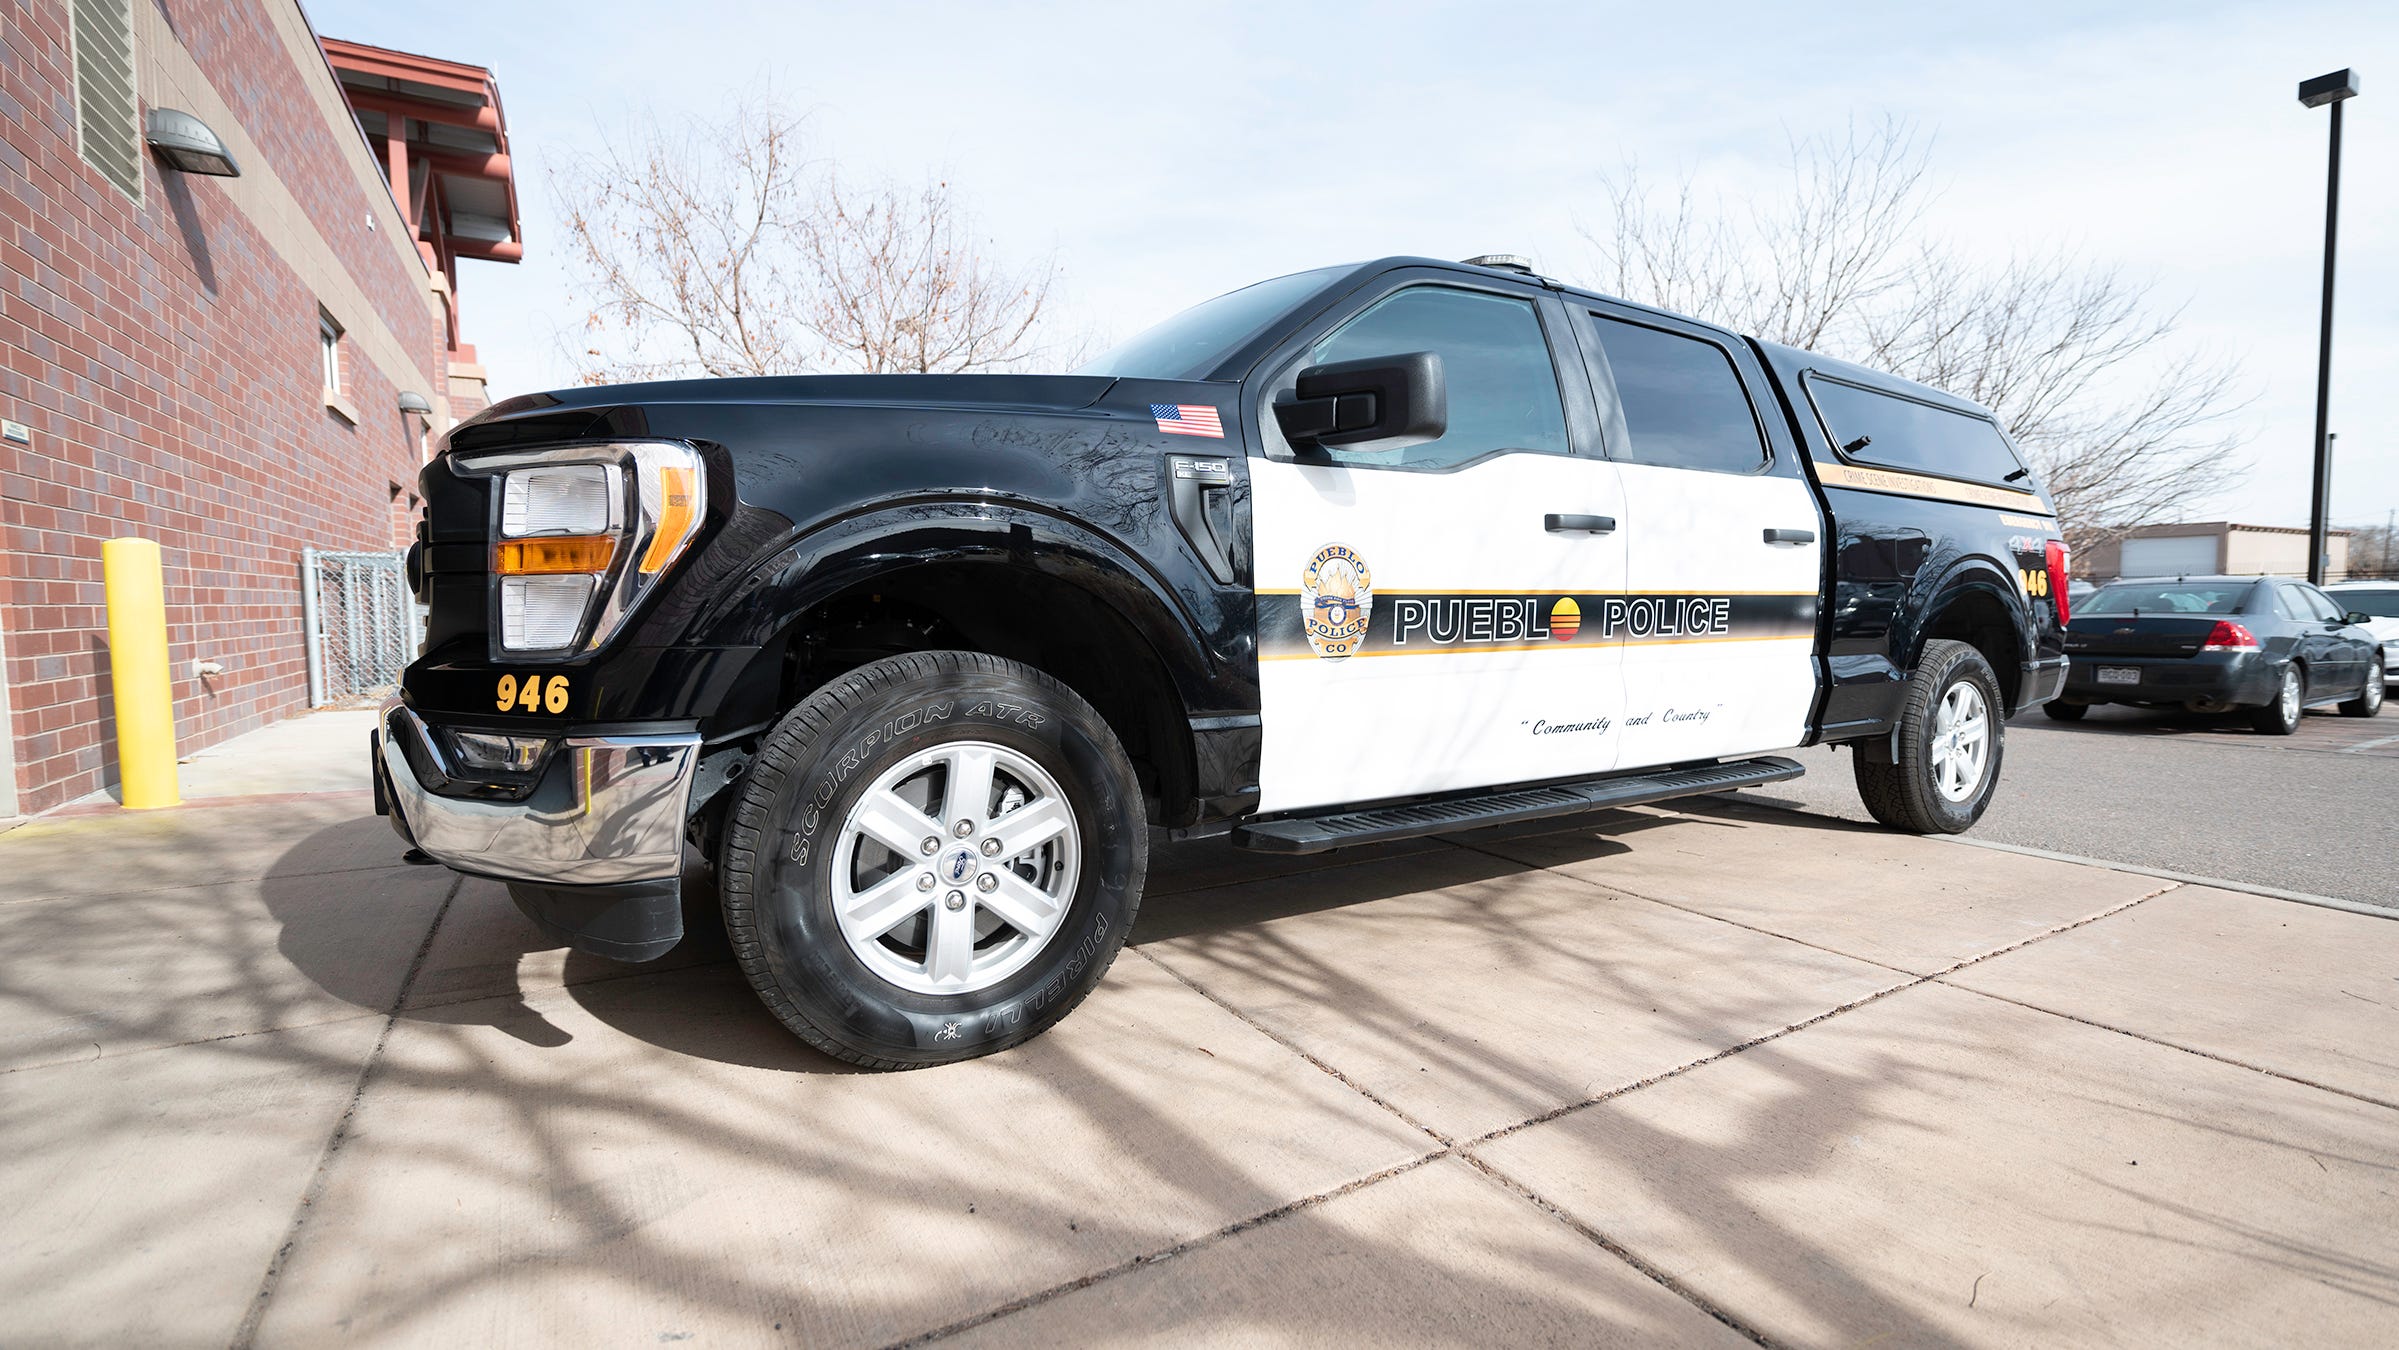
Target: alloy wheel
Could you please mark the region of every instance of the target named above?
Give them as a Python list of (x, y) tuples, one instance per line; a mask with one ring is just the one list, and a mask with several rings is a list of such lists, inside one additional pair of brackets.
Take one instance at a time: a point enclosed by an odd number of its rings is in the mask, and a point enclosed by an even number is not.
[(1052, 776), (1032, 759), (1006, 746), (958, 740), (921, 752), (891, 767), (870, 784), (847, 815), (832, 861), (833, 898), (839, 927), (852, 952), (873, 974), (901, 988), (924, 994), (962, 994), (989, 988), (1021, 969), (1049, 943), (1074, 898), (1081, 858), (1080, 833), (1073, 808)]
[(1935, 716), (1931, 755), (1935, 787), (1944, 799), (1954, 802), (1967, 800), (1979, 790), (1988, 765), (1992, 731), (1988, 708), (1977, 686), (1963, 680), (1945, 692)]

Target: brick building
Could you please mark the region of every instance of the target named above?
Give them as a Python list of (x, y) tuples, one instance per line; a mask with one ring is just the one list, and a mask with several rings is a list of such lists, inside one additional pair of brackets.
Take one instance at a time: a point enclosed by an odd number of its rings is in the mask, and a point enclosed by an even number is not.
[[(0, 816), (43, 811), (116, 779), (100, 544), (136, 534), (163, 545), (178, 749), (187, 753), (307, 706), (299, 552), (394, 548), (414, 515), (413, 485), (429, 435), (485, 402), (482, 372), (457, 330), (457, 258), (514, 261), (521, 250), (497, 90), (481, 68), (319, 40), (294, 0), (0, 0), (0, 420), (0, 789)], [(210, 137), (230, 164), (208, 159)]]

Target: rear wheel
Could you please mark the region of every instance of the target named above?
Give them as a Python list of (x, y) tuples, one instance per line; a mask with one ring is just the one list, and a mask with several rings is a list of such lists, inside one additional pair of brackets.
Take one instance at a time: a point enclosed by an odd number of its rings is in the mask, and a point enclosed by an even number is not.
[(2089, 705), (2053, 700), (2043, 705), (2043, 713), (2052, 720), (2066, 722), (2081, 721), (2089, 710)]
[(956, 651), (885, 658), (837, 679), (808, 698), (771, 731), (732, 805), (720, 880), (726, 923), (742, 968), (768, 1007), (797, 1035), (832, 1056), (873, 1069), (915, 1068), (987, 1054), (1028, 1040), (1063, 1018), (1101, 979), (1131, 927), (1145, 876), (1147, 835), (1142, 793), (1115, 735), (1083, 699), (1039, 671), (997, 658)]
[(1905, 694), (1892, 763), (1876, 762), (1861, 747), (1852, 757), (1860, 797), (1875, 819), (1888, 827), (1919, 833), (1958, 833), (1970, 828), (1984, 813), (1995, 790), (2003, 755), (2002, 699), (1995, 673), (1978, 650), (1960, 641), (1928, 640)]
[(2370, 718), (2378, 715), (2384, 703), (2386, 674), (2382, 658), (2378, 653), (2370, 664), (2365, 682), (2358, 697), (2340, 704), (2339, 710), (2344, 716)]
[(2300, 724), (2303, 707), (2303, 675), (2296, 663), (2284, 666), (2280, 675), (2275, 698), (2269, 703), (2250, 712), (2250, 719), (2255, 730), (2263, 734), (2283, 736), (2294, 734)]

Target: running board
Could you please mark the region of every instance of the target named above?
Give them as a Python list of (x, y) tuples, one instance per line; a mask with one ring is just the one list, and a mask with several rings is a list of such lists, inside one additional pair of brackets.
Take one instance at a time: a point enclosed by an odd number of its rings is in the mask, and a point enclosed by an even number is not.
[(1307, 854), (1343, 847), (1534, 820), (1773, 783), (1800, 777), (1805, 769), (1797, 762), (1779, 757), (1762, 757), (1748, 760), (1598, 778), (1312, 816), (1295, 816), (1242, 825), (1231, 832), (1235, 844), (1264, 852)]

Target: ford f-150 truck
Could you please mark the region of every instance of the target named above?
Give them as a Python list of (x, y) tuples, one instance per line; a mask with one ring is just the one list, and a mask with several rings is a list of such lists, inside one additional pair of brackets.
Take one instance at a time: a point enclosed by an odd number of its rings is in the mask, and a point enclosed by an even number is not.
[(812, 1045), (855, 1064), (898, 1069), (994, 1052), (1054, 1025), (1100, 980), (1135, 919), (1153, 829), (1292, 854), (1720, 791), (1799, 775), (1777, 748), (1846, 743), (1866, 805), (1892, 828), (1954, 833), (1978, 820), (2002, 771), (2004, 718), (2055, 697), (2065, 674), (2066, 552), (2050, 503), (1989, 411), (1931, 388), (1538, 277), (1517, 259), (1392, 259), (1286, 275), (1198, 304), (1075, 374), (752, 378), (583, 388), (506, 400), (451, 430), (421, 477), (426, 507), (409, 565), (429, 629), (372, 746), (379, 801), (409, 844), (457, 871), (495, 878), (553, 939), (626, 961), (659, 957), (683, 937), (686, 848), (705, 860), (740, 964), (773, 1013)]

